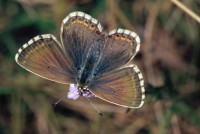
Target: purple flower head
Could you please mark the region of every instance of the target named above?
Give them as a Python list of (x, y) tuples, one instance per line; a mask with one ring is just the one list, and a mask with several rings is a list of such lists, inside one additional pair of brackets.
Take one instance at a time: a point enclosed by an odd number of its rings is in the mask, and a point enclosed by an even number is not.
[[(76, 84), (70, 84), (69, 89), (68, 95), (66, 96), (70, 99), (74, 99), (73, 100), (79, 99), (77, 98), (81, 96), (80, 90), (79, 92), (78, 88), (78, 85)], [(95, 95), (91, 92), (88, 90), (87, 90), (81, 95), (88, 98), (93, 97), (95, 97)]]

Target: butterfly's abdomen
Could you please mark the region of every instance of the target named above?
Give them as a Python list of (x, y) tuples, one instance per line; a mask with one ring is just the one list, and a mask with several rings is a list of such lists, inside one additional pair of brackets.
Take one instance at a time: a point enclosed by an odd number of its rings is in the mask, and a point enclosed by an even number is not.
[(94, 56), (90, 56), (87, 60), (86, 64), (83, 71), (80, 79), (80, 83), (85, 84), (86, 84), (88, 79), (91, 74), (93, 68), (96, 61), (96, 58)]
[(87, 84), (93, 76), (94, 72), (99, 61), (99, 59), (101, 56), (101, 55), (103, 48), (104, 43), (103, 42), (101, 39), (99, 39), (92, 45), (91, 46), (91, 47), (88, 52), (87, 58), (85, 64), (84, 63), (82, 74), (80, 76), (80, 81), (78, 81), (82, 84)]

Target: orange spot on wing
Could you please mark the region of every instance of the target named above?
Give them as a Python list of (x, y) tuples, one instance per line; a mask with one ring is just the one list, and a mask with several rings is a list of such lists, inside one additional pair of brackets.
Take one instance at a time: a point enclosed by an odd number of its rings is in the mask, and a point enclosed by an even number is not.
[(122, 39), (123, 41), (127, 39), (123, 37), (121, 37), (121, 41)]

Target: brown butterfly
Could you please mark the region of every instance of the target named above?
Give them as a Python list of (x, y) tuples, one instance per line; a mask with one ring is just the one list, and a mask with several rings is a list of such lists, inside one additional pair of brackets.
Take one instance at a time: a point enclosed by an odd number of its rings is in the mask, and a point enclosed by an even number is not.
[(15, 57), (16, 62), (25, 69), (41, 77), (63, 84), (70, 84), (69, 92), (67, 97), (71, 99), (76, 99), (80, 96), (88, 97), (96, 97), (117, 105), (130, 108), (138, 108), (143, 105), (145, 96), (144, 82), (143, 77), (137, 66), (130, 63), (130, 62), (139, 50), (140, 46), (140, 37), (135, 33), (125, 29), (117, 29), (112, 31), (107, 34), (102, 33), (102, 28), (98, 20), (94, 19), (89, 15), (82, 12), (72, 12), (64, 19), (61, 28), (61, 42), (60, 44), (53, 35), (46, 34), (35, 37), (25, 44), (19, 50)]

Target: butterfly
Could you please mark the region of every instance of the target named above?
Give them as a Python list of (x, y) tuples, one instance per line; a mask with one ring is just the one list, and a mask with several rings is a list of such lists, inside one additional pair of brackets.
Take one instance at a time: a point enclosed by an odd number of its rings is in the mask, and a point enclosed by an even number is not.
[(102, 27), (98, 20), (83, 12), (76, 11), (69, 14), (62, 22), (60, 38), (61, 38), (61, 43), (51, 34), (40, 35), (33, 38), (21, 47), (18, 51), (15, 57), (16, 62), (21, 66), (32, 73), (49, 80), (63, 84), (70, 84), (67, 96), (70, 99), (76, 99), (81, 96), (89, 98), (92, 97), (97, 97), (113, 104), (130, 108), (138, 108), (142, 106), (144, 102), (145, 96), (144, 82), (142, 74), (136, 65), (132, 64), (131, 61), (140, 49), (140, 38), (136, 33), (125, 29), (117, 29), (113, 30), (107, 34), (102, 32)]

